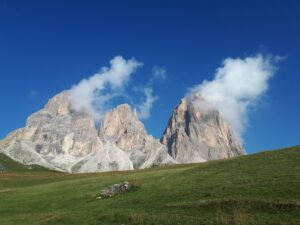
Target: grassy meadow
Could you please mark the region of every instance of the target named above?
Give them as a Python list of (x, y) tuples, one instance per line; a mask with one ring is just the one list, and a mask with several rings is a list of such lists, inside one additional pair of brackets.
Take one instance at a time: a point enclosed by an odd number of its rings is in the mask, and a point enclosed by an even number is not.
[[(178, 225), (183, 224), (230, 224), (277, 225), (300, 224), (300, 145), (286, 149), (271, 151), (224, 160), (217, 160), (204, 163), (169, 166), (144, 170), (90, 174), (67, 174), (47, 170), (37, 166), (25, 166), (15, 162), (0, 154), (0, 209), (0, 225), (73, 224), (85, 225), (140, 224)], [(134, 186), (130, 192), (108, 199), (96, 200), (100, 190), (112, 184), (130, 180)]]

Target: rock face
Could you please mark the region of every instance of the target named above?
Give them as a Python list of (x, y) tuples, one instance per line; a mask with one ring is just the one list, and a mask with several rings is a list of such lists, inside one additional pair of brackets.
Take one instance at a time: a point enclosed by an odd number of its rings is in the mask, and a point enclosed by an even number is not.
[(28, 119), (25, 127), (9, 134), (4, 140), (0, 142), (0, 150), (12, 158), (24, 164), (38, 164), (53, 169), (72, 172), (71, 171), (72, 164), (87, 154), (92, 154), (102, 147), (102, 144), (99, 140), (95, 127), (93, 118), (87, 114), (78, 114), (71, 111), (69, 95), (66, 91), (49, 100), (48, 104), (41, 110), (31, 115)]
[(93, 117), (87, 113), (79, 113), (72, 110), (72, 103), (69, 92), (63, 92), (50, 99), (43, 109), (31, 115), (28, 119), (25, 127), (10, 133), (4, 140), (0, 141), (0, 151), (15, 160), (27, 165), (36, 164), (52, 169), (69, 172), (93, 172), (119, 170), (130, 170), (177, 163), (200, 162), (208, 160), (233, 157), (245, 153), (239, 142), (234, 138), (228, 124), (220, 117), (218, 112), (214, 110), (203, 110), (194, 104), (195, 100), (203, 100), (198, 96), (194, 96), (192, 100), (184, 98), (173, 112), (163, 136), (161, 142), (148, 135), (143, 125), (129, 105), (123, 104), (106, 113), (97, 132)]
[(102, 199), (109, 198), (113, 197), (117, 195), (124, 194), (126, 192), (130, 191), (131, 187), (132, 186), (130, 182), (126, 181), (118, 184), (114, 184), (109, 187), (105, 189), (101, 190), (100, 195), (100, 196), (95, 199)]
[(99, 136), (104, 143), (108, 142), (113, 143), (119, 148), (124, 150), (126, 152), (133, 163), (134, 168), (147, 168), (153, 166), (171, 164), (175, 163), (168, 153), (167, 148), (147, 133), (141, 121), (139, 121), (136, 115), (129, 105), (125, 104), (122, 104), (110, 112), (106, 113), (101, 123), (99, 130)]
[(17, 130), (9, 134), (4, 140), (0, 141), (0, 151), (17, 161), (27, 165), (32, 164), (37, 164), (49, 168), (62, 171), (73, 172), (92, 172), (118, 170), (130, 170), (136, 168), (145, 168), (165, 164), (174, 163), (174, 160), (168, 155), (166, 147), (152, 137), (148, 136), (141, 122), (137, 119), (135, 115), (128, 105), (123, 105), (118, 107), (110, 113), (106, 114), (101, 126), (99, 133), (95, 127), (95, 122), (92, 116), (86, 113), (79, 113), (72, 111), (70, 96), (68, 92), (62, 92), (51, 99), (43, 109), (31, 115), (28, 119), (25, 127)]
[(74, 172), (84, 173), (95, 172), (118, 171), (127, 170), (133, 170), (133, 164), (128, 156), (125, 152), (114, 145), (110, 143), (106, 143), (95, 152), (87, 155), (80, 159), (71, 167), (71, 171)]
[(229, 126), (219, 115), (218, 111), (212, 110), (203, 110), (194, 104), (195, 101), (203, 101), (200, 96), (195, 96), (191, 97), (199, 99), (193, 99), (183, 98), (178, 106), (174, 110), (162, 137), (161, 142), (168, 147), (169, 154), (179, 163), (199, 162), (216, 159), (228, 158), (244, 154), (246, 154), (240, 143), (234, 138)]

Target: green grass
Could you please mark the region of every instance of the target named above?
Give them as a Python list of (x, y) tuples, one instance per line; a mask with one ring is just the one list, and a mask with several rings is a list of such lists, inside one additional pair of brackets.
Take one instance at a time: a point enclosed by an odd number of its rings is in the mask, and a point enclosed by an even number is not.
[(0, 153), (0, 173), (7, 172), (17, 172), (36, 171), (47, 171), (49, 170), (45, 168), (38, 165), (33, 165), (27, 166), (29, 165), (24, 165), (20, 163), (13, 160), (2, 153)]
[[(117, 224), (157, 224), (161, 225), (198, 224), (242, 224), (269, 225), (300, 224), (300, 146), (291, 148), (238, 157), (233, 159), (212, 161), (206, 163), (181, 165), (126, 172), (115, 172), (92, 174), (80, 174), (72, 175), (47, 171), (27, 171), (17, 170), (0, 174), (0, 225), (21, 224), (31, 225), (42, 224), (78, 224), (82, 225)], [(101, 189), (118, 182), (130, 180), (136, 186), (131, 192), (108, 199), (95, 200)]]

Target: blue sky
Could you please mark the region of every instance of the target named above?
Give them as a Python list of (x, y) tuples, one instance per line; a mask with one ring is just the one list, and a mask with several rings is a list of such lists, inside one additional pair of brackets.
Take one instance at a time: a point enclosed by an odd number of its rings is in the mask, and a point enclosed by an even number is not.
[(153, 1), (27, 1), (0, 0), (0, 101), (1, 105), (0, 116), (0, 139), (9, 132), (24, 125), (28, 116), (42, 107), (49, 98), (97, 72), (104, 66), (109, 66), (109, 62), (115, 55), (122, 55), (125, 59), (134, 58), (144, 64), (133, 76), (130, 87), (137, 87), (147, 84), (152, 76), (153, 67), (164, 68), (166, 72), (166, 79), (153, 82), (153, 92), (160, 98), (153, 105), (150, 118), (144, 120), (147, 130), (156, 137), (161, 136), (173, 108), (186, 93), (189, 88), (200, 83), (204, 80), (212, 80), (216, 70), (226, 58), (246, 57), (257, 53), (279, 55), (286, 58), (278, 64), (278, 71), (270, 81), (268, 91), (258, 105), (250, 111), (248, 125), (243, 135), (244, 145), (249, 153), (299, 144), (300, 140), (300, 103), (300, 93), (299, 89), (300, 77), (300, 3), (295, 1)]

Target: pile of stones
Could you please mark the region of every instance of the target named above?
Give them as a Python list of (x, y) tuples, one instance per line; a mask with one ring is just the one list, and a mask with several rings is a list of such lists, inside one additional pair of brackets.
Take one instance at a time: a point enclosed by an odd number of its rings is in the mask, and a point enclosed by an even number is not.
[(110, 198), (120, 194), (122, 194), (129, 191), (131, 189), (132, 185), (127, 181), (120, 183), (111, 185), (111, 186), (105, 189), (101, 190), (100, 195), (95, 199), (101, 199)]

